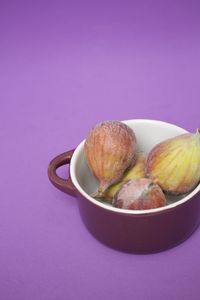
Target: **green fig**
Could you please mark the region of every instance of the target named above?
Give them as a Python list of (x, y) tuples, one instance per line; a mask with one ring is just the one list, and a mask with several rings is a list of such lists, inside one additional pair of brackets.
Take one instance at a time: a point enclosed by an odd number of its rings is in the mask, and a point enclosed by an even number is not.
[(195, 134), (189, 133), (183, 134), (173, 138), (164, 141), (156, 145), (151, 151), (148, 156), (146, 168), (147, 176), (160, 185), (160, 186), (164, 191), (175, 195), (179, 195), (187, 193), (191, 191), (197, 185), (200, 180), (200, 130), (199, 128)]

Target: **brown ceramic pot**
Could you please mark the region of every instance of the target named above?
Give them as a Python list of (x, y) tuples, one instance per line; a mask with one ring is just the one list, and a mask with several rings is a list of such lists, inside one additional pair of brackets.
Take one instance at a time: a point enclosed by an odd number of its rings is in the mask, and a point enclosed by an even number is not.
[[(50, 162), (48, 170), (48, 176), (53, 185), (62, 191), (68, 194), (78, 198), (80, 214), (85, 225), (89, 231), (101, 242), (113, 248), (127, 252), (138, 253), (152, 253), (168, 249), (184, 241), (190, 236), (200, 223), (200, 184), (190, 193), (182, 198), (173, 197), (168, 197), (168, 205), (161, 208), (146, 210), (127, 210), (113, 207), (110, 205), (95, 199), (89, 196), (96, 188), (98, 183), (91, 173), (85, 161), (83, 151), (84, 141), (82, 141), (77, 148), (59, 155)], [(124, 122), (132, 128), (136, 135), (138, 146), (141, 150), (147, 153), (151, 150), (154, 145), (166, 139), (186, 132), (186, 130), (171, 124), (160, 121), (150, 120), (130, 120)], [(65, 180), (59, 177), (56, 172), (59, 167), (70, 163), (70, 173), (69, 178)]]

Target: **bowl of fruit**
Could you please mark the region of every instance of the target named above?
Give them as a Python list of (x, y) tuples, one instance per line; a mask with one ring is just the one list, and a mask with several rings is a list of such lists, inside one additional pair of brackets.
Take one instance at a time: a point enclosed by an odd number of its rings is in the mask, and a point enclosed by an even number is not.
[[(175, 125), (157, 120), (135, 119), (123, 121), (105, 121), (98, 124), (87, 133), (86, 138), (74, 149), (63, 153), (55, 157), (50, 163), (48, 169), (48, 176), (53, 185), (60, 190), (78, 199), (78, 204), (81, 217), (86, 227), (93, 236), (106, 245), (119, 250), (134, 253), (150, 253), (162, 251), (177, 245), (187, 239), (199, 225), (200, 221), (200, 129), (193, 133)], [(60, 166), (69, 164), (69, 175), (67, 180), (59, 177), (56, 171)]]

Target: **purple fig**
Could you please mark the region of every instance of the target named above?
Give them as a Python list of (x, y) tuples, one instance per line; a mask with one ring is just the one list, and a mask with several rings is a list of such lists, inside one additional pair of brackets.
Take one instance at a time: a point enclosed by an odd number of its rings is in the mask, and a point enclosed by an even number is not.
[(136, 178), (138, 179), (133, 179), (129, 180), (123, 184), (115, 196), (113, 203), (114, 206), (120, 208), (132, 210), (140, 210), (151, 209), (161, 207), (166, 205), (167, 203), (165, 196), (160, 187), (151, 180), (147, 178)]

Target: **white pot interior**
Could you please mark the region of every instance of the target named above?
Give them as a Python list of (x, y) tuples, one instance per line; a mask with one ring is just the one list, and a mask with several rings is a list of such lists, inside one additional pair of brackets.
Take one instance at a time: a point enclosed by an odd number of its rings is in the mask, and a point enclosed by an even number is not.
[[(72, 181), (75, 186), (80, 193), (86, 198), (93, 203), (106, 209), (118, 212), (132, 214), (141, 214), (165, 210), (178, 205), (188, 200), (200, 190), (200, 184), (191, 192), (187, 195), (177, 196), (167, 196), (168, 205), (164, 207), (154, 209), (144, 210), (128, 210), (116, 208), (105, 202), (93, 198), (89, 195), (96, 190), (98, 186), (98, 182), (92, 174), (85, 160), (83, 151), (84, 141), (82, 141), (76, 149), (72, 157), (70, 165), (70, 172)], [(164, 140), (187, 132), (186, 130), (177, 126), (162, 121), (135, 119), (137, 120), (132, 120), (122, 121), (133, 129), (135, 133), (137, 141), (138, 149), (148, 154), (151, 149), (158, 143)]]

